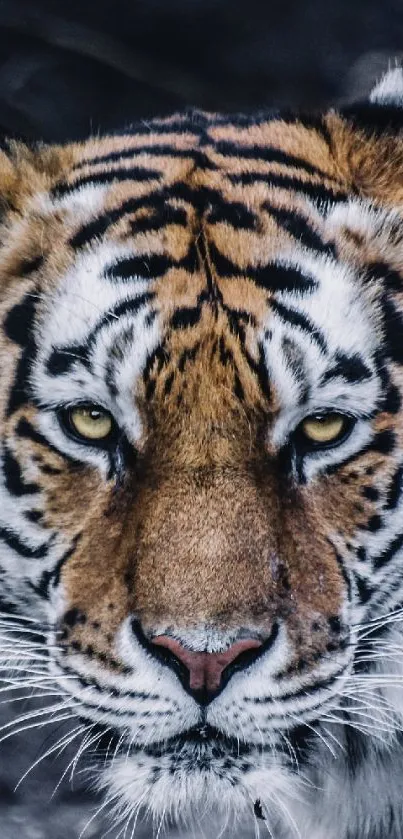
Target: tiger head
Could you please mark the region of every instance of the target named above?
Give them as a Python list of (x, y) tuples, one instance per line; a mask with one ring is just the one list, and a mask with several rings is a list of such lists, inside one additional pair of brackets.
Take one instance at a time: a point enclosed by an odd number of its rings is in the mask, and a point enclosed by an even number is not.
[[(154, 814), (186, 815), (190, 809), (263, 815), (279, 837), (291, 818), (303, 836), (311, 838), (312, 778), (320, 779), (324, 813), (330, 774), (346, 764), (351, 727), (363, 703), (363, 679), (369, 671), (373, 692), (383, 690), (376, 656), (365, 669), (363, 643), (390, 637), (380, 618), (403, 602), (402, 551), (403, 424), (401, 403), (403, 348), (403, 229), (402, 72), (393, 69), (375, 89), (367, 103), (317, 117), (227, 117), (194, 112), (131, 128), (127, 133), (59, 147), (31, 147), (9, 141), (0, 157), (1, 227), (1, 439), (0, 568), (3, 596), (14, 608), (6, 638), (19, 622), (45, 635), (38, 665), (60, 690), (60, 711), (88, 720), (89, 743), (99, 751), (99, 783), (107, 788), (109, 806), (128, 824), (143, 803)], [(389, 715), (400, 712), (398, 694)]]

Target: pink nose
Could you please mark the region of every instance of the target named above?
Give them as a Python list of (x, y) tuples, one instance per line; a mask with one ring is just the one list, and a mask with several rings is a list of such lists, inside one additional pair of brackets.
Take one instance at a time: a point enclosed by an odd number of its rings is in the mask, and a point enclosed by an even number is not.
[[(248, 638), (235, 643), (228, 649), (221, 653), (196, 652), (186, 649), (177, 641), (167, 636), (161, 635), (153, 638), (153, 644), (165, 648), (185, 666), (189, 673), (189, 688), (193, 691), (203, 691), (210, 694), (216, 692), (220, 687), (223, 671), (239, 657), (244, 653), (257, 649), (262, 646), (261, 642), (255, 639)], [(251, 663), (248, 659), (246, 663)]]

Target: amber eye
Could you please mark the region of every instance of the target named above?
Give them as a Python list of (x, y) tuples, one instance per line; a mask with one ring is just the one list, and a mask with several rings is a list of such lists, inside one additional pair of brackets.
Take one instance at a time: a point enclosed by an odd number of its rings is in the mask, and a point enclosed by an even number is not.
[(300, 427), (302, 433), (305, 439), (314, 444), (319, 445), (326, 445), (337, 442), (343, 437), (350, 423), (347, 417), (337, 413), (328, 413), (309, 416), (302, 423)]
[(110, 414), (105, 410), (95, 405), (87, 405), (85, 406), (78, 406), (68, 409), (64, 414), (64, 418), (69, 428), (70, 432), (88, 441), (104, 441), (111, 435), (113, 428), (113, 420)]

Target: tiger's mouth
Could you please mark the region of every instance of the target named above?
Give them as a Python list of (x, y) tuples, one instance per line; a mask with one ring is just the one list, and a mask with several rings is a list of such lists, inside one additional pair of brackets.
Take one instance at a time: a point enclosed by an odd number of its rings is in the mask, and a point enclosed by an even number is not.
[(97, 739), (96, 753), (104, 760), (104, 756), (121, 754), (127, 757), (141, 755), (159, 759), (166, 757), (177, 759), (178, 763), (188, 759), (196, 766), (207, 768), (209, 762), (219, 759), (230, 759), (239, 760), (257, 751), (261, 752), (272, 750), (272, 746), (265, 747), (260, 744), (246, 742), (239, 738), (227, 735), (210, 724), (201, 724), (193, 727), (181, 734), (143, 745), (137, 744), (130, 740), (130, 744), (125, 743), (118, 732), (111, 736), (111, 730), (100, 722), (96, 727), (100, 735)]
[(204, 761), (210, 759), (227, 757), (242, 758), (257, 749), (255, 744), (250, 744), (235, 737), (228, 736), (212, 725), (200, 725), (189, 729), (186, 733), (137, 749), (152, 757), (162, 757), (168, 755), (182, 757), (191, 756), (195, 762)]

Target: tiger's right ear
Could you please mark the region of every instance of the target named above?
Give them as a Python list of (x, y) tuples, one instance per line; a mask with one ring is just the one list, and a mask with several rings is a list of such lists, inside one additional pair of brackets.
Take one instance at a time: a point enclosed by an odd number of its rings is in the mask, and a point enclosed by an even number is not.
[(356, 128), (364, 130), (367, 134), (380, 135), (386, 132), (390, 135), (395, 135), (403, 130), (403, 69), (398, 66), (386, 72), (370, 93), (367, 99), (356, 102), (341, 109), (341, 114), (350, 121)]
[(399, 108), (403, 108), (403, 68), (398, 66), (385, 73), (385, 74), (372, 90), (369, 97), (369, 102), (376, 106)]
[(403, 208), (403, 68), (396, 67), (385, 74), (375, 86), (367, 99), (328, 113), (326, 120), (331, 138), (332, 151), (337, 162), (339, 170), (355, 193), (380, 202), (385, 205)]

